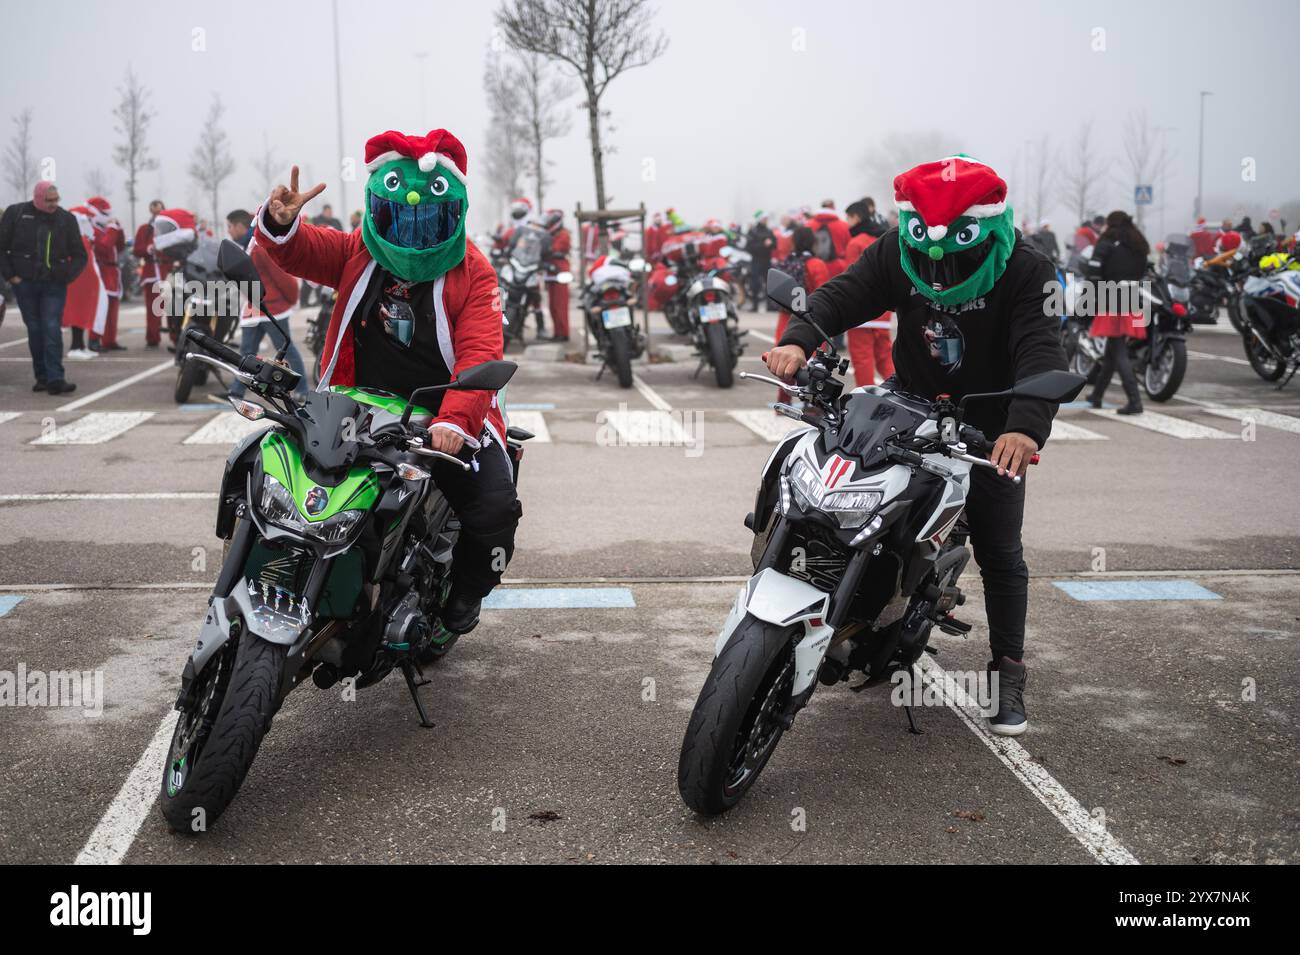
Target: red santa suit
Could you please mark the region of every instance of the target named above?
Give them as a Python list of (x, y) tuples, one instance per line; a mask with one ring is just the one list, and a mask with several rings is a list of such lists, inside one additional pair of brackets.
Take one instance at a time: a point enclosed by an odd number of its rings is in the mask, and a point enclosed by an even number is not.
[(119, 257), (125, 247), (124, 232), (117, 220), (111, 216), (111, 206), (105, 198), (97, 196), (89, 199), (87, 204), (92, 210), (94, 258), (98, 267), (108, 297), (107, 312), (103, 333), (94, 335), (101, 345), (101, 350), (113, 350), (120, 347), (117, 342), (119, 312), (122, 290)]
[(159, 346), (162, 314), (159, 298), (160, 285), (170, 271), (170, 262), (154, 249), (154, 231), (152, 220), (139, 226), (134, 237), (132, 253), (140, 261), (139, 274), (146, 319), (146, 345), (153, 347)]
[[(553, 333), (556, 338), (568, 339), (570, 335), (569, 317), (570, 297), (569, 286), (548, 278), (547, 283), (548, 306), (552, 321)], [(553, 274), (569, 270), (569, 256), (571, 248), (571, 235), (561, 224), (551, 234), (551, 244), (547, 257), (547, 261)], [(589, 227), (584, 226), (584, 231)]]
[[(854, 367), (855, 382), (858, 386), (873, 385), (876, 373), (883, 381), (894, 374), (890, 328), (891, 312), (885, 312), (865, 323), (849, 330), (846, 335), (847, 349)], [(851, 237), (846, 249), (845, 268), (855, 263), (868, 246), (875, 241), (875, 237), (864, 232)]]
[(851, 236), (847, 223), (832, 210), (823, 209), (810, 218), (806, 225), (815, 233), (825, 227), (829, 233), (836, 255), (835, 260), (827, 263), (830, 277), (834, 277), (842, 272), (846, 266), (847, 249)]
[[(807, 296), (811, 296), (819, 287), (831, 278), (828, 263), (808, 253), (803, 259), (804, 273), (802, 284)], [(775, 339), (778, 343), (784, 335), (791, 316), (784, 310), (779, 313)], [(792, 396), (782, 388), (778, 392), (778, 401), (788, 402)]]
[(82, 242), (87, 255), (87, 264), (68, 286), (62, 321), (63, 327), (80, 329), (85, 332), (103, 334), (108, 308), (108, 295), (94, 253), (94, 229), (91, 219), (91, 210), (83, 205), (69, 209), (74, 216), (80, 229)]
[[(318, 390), (355, 384), (353, 322), (377, 266), (363, 242), (362, 229), (346, 233), (296, 220), (285, 235), (276, 236), (268, 230), (260, 208), (256, 217), (256, 242), (286, 272), (337, 291), (336, 305), (331, 314), (322, 355), (322, 372)], [(487, 361), (502, 359), (504, 344), (495, 270), (473, 242), (466, 240), (465, 259), (432, 283), (439, 345), (445, 365), (455, 374)], [(495, 392), (450, 390), (444, 396), (434, 426), (449, 428), (462, 436), (471, 448), (480, 448), (486, 433), (505, 452), (505, 420)]]

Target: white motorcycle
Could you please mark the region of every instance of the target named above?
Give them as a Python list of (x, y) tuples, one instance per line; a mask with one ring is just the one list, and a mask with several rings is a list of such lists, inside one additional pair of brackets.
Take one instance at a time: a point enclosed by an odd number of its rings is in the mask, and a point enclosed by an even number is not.
[[(962, 635), (972, 628), (951, 615), (964, 599), (957, 582), (970, 556), (962, 520), (972, 467), (995, 467), (985, 456), (992, 446), (980, 431), (962, 422), (967, 402), (1015, 397), (1057, 402), (1072, 400), (1085, 384), (1083, 377), (1060, 370), (1030, 376), (1007, 391), (934, 401), (869, 385), (844, 395), (841, 376), (848, 366), (831, 347), (813, 356), (792, 387), (762, 375), (741, 375), (791, 390), (805, 407), (777, 404), (774, 409), (806, 425), (783, 438), (765, 465), (754, 511), (745, 520), (754, 534), (754, 575), (741, 589), (717, 639), (712, 667), (698, 698), (684, 738), (679, 763), (679, 790), (689, 808), (711, 816), (734, 806), (754, 782), (818, 683), (835, 684), (860, 671), (866, 680), (854, 690), (886, 682), (897, 670), (910, 669), (927, 649), (931, 628)], [(774, 269), (768, 273), (768, 296), (791, 314), (812, 322), (811, 316), (794, 309), (795, 279)]]

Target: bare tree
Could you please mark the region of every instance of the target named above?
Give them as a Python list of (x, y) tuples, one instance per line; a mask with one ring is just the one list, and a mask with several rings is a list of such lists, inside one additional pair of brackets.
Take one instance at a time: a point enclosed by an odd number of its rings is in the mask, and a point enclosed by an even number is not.
[(1029, 166), (1029, 197), (1034, 209), (1033, 222), (1036, 229), (1043, 220), (1052, 185), (1055, 162), (1051, 154), (1049, 135), (1044, 131), (1034, 149), (1030, 150), (1027, 159)]
[(862, 163), (867, 192), (878, 199), (881, 208), (887, 208), (887, 204), (878, 197), (887, 199), (893, 196), (892, 182), (896, 176), (920, 163), (954, 155), (957, 151), (955, 144), (943, 133), (933, 130), (915, 132), (892, 132), (875, 141), (865, 154)]
[(222, 126), (225, 108), (218, 96), (214, 94), (204, 125), (194, 149), (188, 171), (189, 176), (210, 198), (213, 212), (212, 223), (221, 222), (219, 208), (219, 193), (221, 185), (233, 173), (236, 163), (230, 154), (227, 136)]
[(113, 150), (113, 160), (126, 174), (126, 192), (131, 215), (131, 228), (134, 233), (136, 224), (136, 207), (141, 173), (158, 168), (158, 161), (150, 155), (147, 140), (148, 128), (155, 114), (147, 108), (148, 93), (129, 66), (123, 86), (119, 88), (119, 103), (112, 113), (117, 120), (116, 131), (122, 138)]
[(1100, 197), (1105, 161), (1098, 156), (1095, 145), (1092, 141), (1092, 119), (1079, 126), (1071, 144), (1064, 148), (1059, 164), (1060, 173), (1059, 192), (1060, 200), (1070, 208), (1074, 214), (1072, 226), (1077, 227), (1094, 209)]
[(534, 182), (534, 196), (539, 210), (544, 207), (545, 190), (550, 181), (546, 171), (545, 146), (548, 141), (564, 135), (572, 128), (571, 116), (562, 110), (562, 102), (573, 94), (573, 86), (564, 79), (553, 74), (546, 57), (527, 51), (512, 51), (509, 57), (504, 59), (490, 52), (484, 77), (485, 89), (493, 116), (498, 116), (524, 144), (525, 172)]
[(265, 189), (268, 195), (275, 184), (283, 178), (285, 164), (283, 160), (277, 156), (270, 144), (268, 137), (264, 131), (262, 152), (253, 159), (253, 166), (259, 178), (259, 187)]
[[(1167, 150), (1164, 139), (1150, 122), (1145, 109), (1129, 114), (1124, 123), (1122, 142), (1128, 166), (1129, 180), (1125, 185), (1131, 189), (1139, 185), (1151, 185), (1166, 172), (1172, 161), (1172, 156)], [(1145, 217), (1145, 205), (1136, 205), (1136, 220), (1139, 228), (1143, 228)]]
[(3, 169), (4, 180), (10, 191), (21, 201), (28, 199), (38, 176), (37, 165), (33, 152), (31, 130), (33, 112), (31, 108), (26, 108), (13, 117), (14, 133), (4, 156)]
[(109, 187), (107, 178), (103, 171), (98, 166), (87, 171), (86, 176), (86, 184), (90, 194), (107, 197), (109, 192)]
[(489, 116), (486, 134), (486, 155), (487, 179), (501, 205), (525, 192), (523, 184), (527, 165), (526, 151), (518, 133), (520, 123), (518, 98), (511, 94), (504, 64), (500, 56), (489, 49), (484, 72), (483, 83), (489, 109)]
[(504, 0), (495, 18), (508, 44), (517, 50), (535, 53), (572, 69), (584, 90), (598, 209), (607, 207), (603, 160), (608, 150), (603, 144), (601, 99), (614, 79), (626, 71), (649, 64), (667, 51), (668, 36), (653, 26), (654, 11), (645, 0)]

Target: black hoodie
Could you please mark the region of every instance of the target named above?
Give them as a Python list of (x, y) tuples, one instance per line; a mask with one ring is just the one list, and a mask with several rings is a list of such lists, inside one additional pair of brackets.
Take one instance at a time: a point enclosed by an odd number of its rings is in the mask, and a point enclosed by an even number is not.
[(40, 212), (32, 201), (11, 205), (0, 219), (0, 272), (7, 282), (16, 276), (26, 281), (50, 281), (65, 285), (71, 282), (87, 264), (88, 258), (75, 217), (62, 207), (50, 212)]
[[(941, 307), (919, 293), (901, 267), (898, 232), (894, 228), (868, 247), (854, 264), (819, 288), (809, 299), (809, 312), (828, 335), (835, 336), (891, 309), (898, 315), (898, 332), (893, 347), (897, 389), (931, 398), (947, 393), (956, 400), (967, 394), (1000, 391), (1033, 374), (1068, 367), (1060, 341), (1060, 318), (1051, 312), (1049, 296), (1057, 275), (1051, 262), (1018, 235), (1004, 272), (987, 295), (960, 305)], [(1009, 401), (981, 401), (969, 404), (966, 420), (992, 440), (1005, 431), (1021, 432), (1044, 446), (1057, 405), (1036, 400), (1018, 399)], [(821, 337), (805, 322), (793, 320), (779, 344), (797, 344), (809, 355), (818, 345)]]

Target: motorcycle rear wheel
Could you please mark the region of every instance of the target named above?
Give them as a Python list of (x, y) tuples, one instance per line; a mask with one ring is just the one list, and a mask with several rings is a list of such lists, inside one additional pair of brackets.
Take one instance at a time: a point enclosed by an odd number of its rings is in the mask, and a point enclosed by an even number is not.
[(718, 386), (725, 389), (733, 386), (734, 382), (733, 370), (734, 358), (727, 330), (723, 322), (710, 322), (706, 330), (706, 336), (709, 360), (713, 367)]
[(633, 384), (632, 360), (631, 356), (633, 351), (632, 330), (629, 326), (611, 329), (609, 333), (610, 342), (607, 357), (607, 362), (615, 371), (619, 386), (624, 389), (631, 388)]
[(238, 792), (278, 709), (278, 699), (288, 648), (270, 643), (244, 630), (238, 637), (238, 648), (225, 651), (231, 656), (213, 658), (204, 669), (211, 686), (200, 687), (190, 712), (180, 713), (162, 774), (160, 798), (161, 811), (171, 830), (192, 836), (206, 830), (221, 816)]
[(717, 815), (733, 807), (751, 788), (772, 755), (786, 728), (779, 718), (788, 705), (794, 676), (794, 630), (762, 621), (750, 615), (742, 621), (721, 654), (716, 658), (701, 690), (687, 728), (679, 758), (678, 785), (682, 799), (691, 810), (704, 815)]

